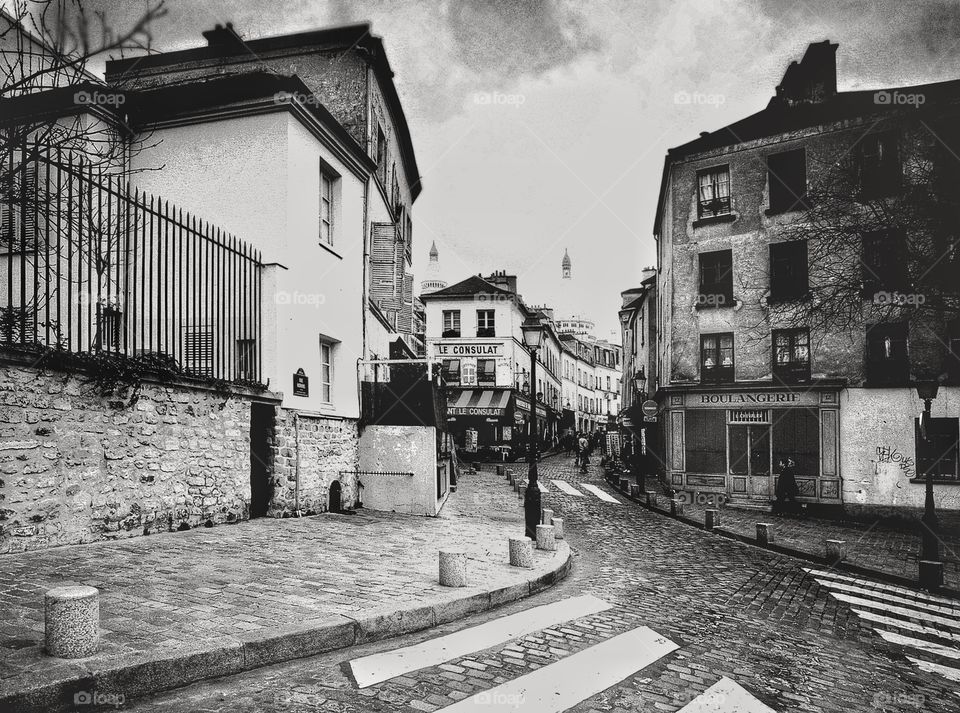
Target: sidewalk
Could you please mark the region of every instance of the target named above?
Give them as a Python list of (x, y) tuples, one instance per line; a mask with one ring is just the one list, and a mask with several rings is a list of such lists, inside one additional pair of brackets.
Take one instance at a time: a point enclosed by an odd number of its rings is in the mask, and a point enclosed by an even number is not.
[[(262, 519), (228, 526), (140, 537), (116, 542), (65, 547), (0, 557), (0, 710), (60, 710), (80, 691), (121, 694), (127, 699), (199, 680), (421, 629), (524, 597), (554, 582), (566, 574), (570, 549), (561, 542), (556, 553), (536, 551), (533, 571), (509, 567), (507, 537), (522, 533), (523, 524), (516, 494), (503, 488), (494, 472), (464, 473), (439, 518), (426, 518), (360, 510), (356, 515), (326, 514), (299, 519)], [(69, 584), (91, 585), (100, 588), (101, 650), (91, 658), (70, 661), (43, 656), (43, 594), (48, 588)], [(469, 587), (450, 589), (438, 585), (438, 550), (445, 547), (467, 551)]]
[[(882, 521), (873, 524), (851, 521), (838, 521), (797, 515), (754, 512), (727, 507), (722, 507), (718, 530), (748, 541), (755, 540), (757, 522), (772, 523), (776, 547), (823, 560), (825, 556), (825, 541), (829, 539), (846, 541), (847, 554), (844, 564), (884, 576), (916, 581), (918, 576), (919, 556), (921, 541), (919, 530), (906, 525), (898, 527)], [(941, 556), (945, 562), (944, 577), (946, 587), (960, 594), (960, 521), (953, 513), (940, 515)], [(683, 518), (702, 527), (706, 506), (686, 503)], [(669, 514), (669, 496), (658, 493), (657, 510), (664, 514)], [(647, 488), (653, 490), (652, 481), (647, 480)]]

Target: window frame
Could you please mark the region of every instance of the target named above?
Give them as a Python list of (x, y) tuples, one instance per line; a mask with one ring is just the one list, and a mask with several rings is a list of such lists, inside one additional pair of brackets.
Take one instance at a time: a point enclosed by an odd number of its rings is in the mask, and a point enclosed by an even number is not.
[[(960, 419), (952, 417), (929, 418), (928, 431), (928, 439), (922, 439), (920, 419), (915, 418), (915, 447), (916, 467), (913, 482), (925, 483), (927, 471), (932, 467), (937, 468), (932, 474), (932, 481), (944, 483), (960, 483), (960, 442)], [(951, 463), (953, 474), (945, 475), (939, 466), (944, 463)], [(938, 438), (946, 435), (944, 439), (948, 444), (945, 450), (943, 442), (937, 442)], [(930, 449), (929, 453), (921, 450), (921, 445)], [(929, 433), (932, 428), (935, 434)]]
[[(909, 357), (909, 330), (906, 322), (885, 322), (869, 325), (866, 330), (865, 367), (865, 382), (868, 387), (883, 386), (907, 386), (910, 380)], [(900, 352), (897, 356), (877, 358), (875, 346), (879, 343), (885, 342), (890, 338), (889, 353)], [(889, 348), (884, 344), (884, 352)]]
[[(717, 250), (698, 253), (698, 307), (715, 307), (734, 306), (733, 297), (733, 249)], [(708, 274), (715, 278), (714, 281), (708, 282), (706, 278)]]
[(906, 240), (904, 235), (898, 231), (878, 230), (861, 233), (861, 253), (862, 293), (864, 297), (874, 299), (879, 292), (910, 291), (910, 285)]
[[(722, 164), (698, 170), (696, 174), (697, 215), (699, 221), (709, 221), (731, 215), (732, 210), (731, 197), (731, 177), (729, 164)], [(703, 178), (709, 177), (713, 179), (724, 174), (726, 179), (724, 182), (712, 180), (708, 184), (711, 190), (712, 197), (704, 200), (703, 193), (704, 185)], [(725, 186), (726, 195), (717, 195), (719, 187)], [(717, 204), (715, 209), (706, 208), (706, 204), (713, 202)]]
[[(869, 133), (863, 137), (857, 145), (857, 158), (858, 180), (860, 196), (864, 200), (889, 196), (898, 193), (902, 185), (902, 165), (898, 134), (893, 128)], [(885, 152), (890, 156), (884, 156)]]
[(476, 309), (476, 337), (496, 337), (495, 309)]
[[(445, 383), (460, 383), (461, 363), (461, 359), (457, 358), (453, 358), (451, 359), (443, 359), (441, 362), (441, 369)], [(452, 370), (448, 365), (456, 364), (456, 369)]]
[[(462, 336), (461, 319), (461, 310), (458, 309), (454, 310), (442, 310), (442, 338), (458, 338)], [(449, 317), (449, 326), (448, 324)]]
[[(735, 379), (735, 338), (733, 332), (717, 332), (717, 333), (700, 334), (700, 381), (706, 383), (733, 383)], [(707, 350), (715, 352), (715, 365), (707, 367)], [(729, 349), (730, 355), (730, 365), (722, 365), (724, 349)], [(723, 343), (724, 338), (730, 338), (730, 347), (724, 347)], [(715, 346), (710, 347), (706, 346), (709, 341), (715, 341)]]
[[(335, 372), (335, 352), (336, 342), (321, 337), (319, 341), (320, 351), (320, 397), (322, 402), (326, 404), (332, 404), (332, 390), (334, 382)], [(327, 356), (325, 361), (325, 351)]]
[(767, 303), (780, 303), (804, 299), (809, 296), (809, 256), (807, 239), (769, 243), (768, 253), (769, 261), (769, 293), (767, 299)]
[[(807, 163), (805, 146), (766, 155), (767, 172), (768, 204), (767, 215), (772, 215), (802, 210), (808, 208), (807, 179)], [(778, 166), (776, 171), (771, 163), (787, 162), (788, 156), (799, 156), (802, 161), (802, 190), (794, 191), (795, 186), (788, 185), (783, 179), (784, 175), (792, 179), (799, 179), (800, 172), (796, 167)], [(794, 171), (798, 175), (791, 175)]]
[[(809, 328), (803, 328), (775, 329), (771, 331), (772, 360), (772, 372), (774, 380), (784, 383), (799, 383), (808, 382), (811, 377), (811, 353)], [(790, 358), (785, 362), (781, 362), (778, 358), (779, 346), (777, 337), (785, 337), (787, 341), (786, 348)], [(806, 360), (796, 359), (799, 348), (806, 348)], [(800, 344), (800, 336), (805, 343)]]
[[(490, 358), (478, 358), (476, 363), (477, 381), (477, 385), (496, 385), (496, 359)], [(489, 370), (483, 367), (488, 364), (492, 367)], [(488, 380), (487, 376), (491, 376)]]
[[(319, 172), (320, 187), (319, 194), (319, 221), (318, 238), (321, 244), (327, 247), (333, 247), (335, 234), (335, 187), (339, 176), (327, 167), (325, 163), (321, 161)], [(324, 204), (326, 200), (327, 206), (327, 216), (324, 220)], [(325, 222), (327, 229), (325, 238), (324, 229)], [(325, 184), (327, 188), (326, 195), (324, 189)]]

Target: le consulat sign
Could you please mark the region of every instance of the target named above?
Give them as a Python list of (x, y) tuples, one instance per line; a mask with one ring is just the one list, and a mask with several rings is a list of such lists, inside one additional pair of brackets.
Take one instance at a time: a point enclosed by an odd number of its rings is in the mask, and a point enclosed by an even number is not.
[(434, 345), (436, 357), (460, 357), (464, 356), (485, 357), (503, 357), (505, 353), (504, 345), (501, 341), (500, 343), (437, 343)]

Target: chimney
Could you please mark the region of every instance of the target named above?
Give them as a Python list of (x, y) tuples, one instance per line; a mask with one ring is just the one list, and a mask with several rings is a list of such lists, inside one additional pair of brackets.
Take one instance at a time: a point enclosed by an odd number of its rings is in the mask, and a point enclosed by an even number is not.
[(641, 273), (641, 283), (646, 282), (647, 280), (655, 277), (657, 273), (656, 268), (652, 266), (648, 267), (644, 267)]
[(225, 26), (220, 24), (216, 24), (214, 29), (202, 32), (202, 36), (206, 39), (209, 47), (232, 47), (236, 49), (242, 49), (244, 46), (243, 40), (234, 29), (232, 23), (227, 22)]
[(515, 294), (517, 293), (517, 277), (514, 275), (509, 275), (504, 271), (496, 271), (484, 279), (494, 285)]
[(825, 40), (809, 45), (800, 63), (792, 62), (788, 67), (780, 83), (776, 88), (776, 97), (790, 106), (800, 103), (821, 103), (835, 96), (837, 92), (836, 61), (836, 52), (838, 44)]

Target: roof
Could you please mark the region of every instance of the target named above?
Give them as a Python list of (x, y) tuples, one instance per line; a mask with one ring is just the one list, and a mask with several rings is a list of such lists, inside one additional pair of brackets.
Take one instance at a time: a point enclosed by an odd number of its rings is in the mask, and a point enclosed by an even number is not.
[[(862, 91), (839, 92), (821, 102), (791, 104), (774, 96), (764, 109), (712, 132), (703, 132), (699, 138), (668, 150), (664, 160), (660, 192), (654, 223), (654, 234), (659, 236), (669, 170), (672, 164), (695, 154), (822, 125), (857, 119), (884, 118), (894, 116), (915, 114), (919, 111), (928, 111), (931, 107), (960, 100), (960, 79), (936, 83)], [(922, 94), (924, 98), (922, 106), (877, 101), (877, 95), (883, 93), (894, 95)]]
[(241, 41), (230, 25), (228, 30), (219, 27), (204, 34), (209, 40), (213, 36), (224, 38), (237, 37), (236, 41), (220, 41), (208, 46), (108, 61), (106, 65), (106, 79), (110, 81), (122, 75), (148, 69), (158, 69), (174, 65), (207, 60), (225, 59), (242, 55), (257, 57), (270, 52), (315, 46), (331, 49), (356, 50), (375, 71), (387, 105), (396, 125), (401, 153), (411, 192), (411, 200), (415, 201), (422, 189), (422, 185), (406, 118), (393, 80), (394, 76), (381, 38), (373, 35), (371, 24), (367, 22), (303, 32)]
[(508, 295), (512, 297), (517, 297), (514, 293), (494, 285), (476, 274), (465, 279), (448, 287), (420, 296), (425, 301), (440, 298), (468, 296), (491, 293), (497, 294)]

